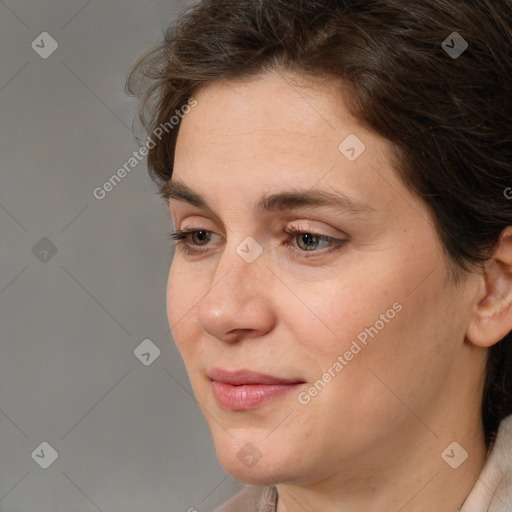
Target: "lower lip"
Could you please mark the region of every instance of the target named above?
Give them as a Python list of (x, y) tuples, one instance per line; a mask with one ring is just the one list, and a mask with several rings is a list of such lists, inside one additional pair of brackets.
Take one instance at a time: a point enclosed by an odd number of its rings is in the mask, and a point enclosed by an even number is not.
[(260, 384), (232, 385), (227, 383), (216, 381), (212, 381), (212, 389), (218, 404), (223, 408), (232, 411), (244, 411), (254, 409), (276, 398), (280, 397), (301, 386), (301, 383), (291, 384)]

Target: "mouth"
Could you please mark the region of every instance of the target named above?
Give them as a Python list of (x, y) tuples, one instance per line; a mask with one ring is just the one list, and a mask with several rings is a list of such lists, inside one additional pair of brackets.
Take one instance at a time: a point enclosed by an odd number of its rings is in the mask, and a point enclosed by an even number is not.
[(245, 411), (254, 409), (266, 403), (289, 393), (305, 383), (302, 379), (292, 379), (278, 377), (248, 370), (241, 370), (234, 372), (230, 372), (220, 368), (214, 368), (208, 372), (208, 376), (211, 380), (212, 390), (218, 405), (222, 408), (231, 411)]

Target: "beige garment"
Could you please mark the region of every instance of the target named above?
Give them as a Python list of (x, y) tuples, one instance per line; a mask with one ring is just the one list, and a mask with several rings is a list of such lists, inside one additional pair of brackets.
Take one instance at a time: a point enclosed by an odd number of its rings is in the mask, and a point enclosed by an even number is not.
[(254, 486), (246, 484), (240, 492), (227, 502), (220, 507), (213, 512), (276, 512), (277, 500), (277, 492), (274, 486)]
[(485, 464), (474, 487), (466, 499), (460, 511), (461, 512), (512, 512), (512, 415), (501, 421), (498, 436), (488, 456)]
[[(496, 441), (491, 449), (484, 466), (472, 490), (464, 502), (460, 512), (512, 512), (512, 414), (501, 422)], [(274, 486), (255, 486), (247, 484), (238, 494), (215, 510), (214, 512), (276, 512), (278, 495)]]

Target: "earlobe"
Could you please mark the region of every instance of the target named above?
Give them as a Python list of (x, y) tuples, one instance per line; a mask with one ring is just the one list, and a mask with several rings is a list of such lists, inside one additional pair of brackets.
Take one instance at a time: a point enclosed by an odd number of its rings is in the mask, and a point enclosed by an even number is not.
[(467, 329), (466, 338), (475, 345), (488, 348), (500, 341), (512, 330), (512, 226), (509, 226), (502, 234), (497, 248), (492, 258), (486, 263), (485, 268), (481, 276), (481, 293), (476, 298), (474, 309)]

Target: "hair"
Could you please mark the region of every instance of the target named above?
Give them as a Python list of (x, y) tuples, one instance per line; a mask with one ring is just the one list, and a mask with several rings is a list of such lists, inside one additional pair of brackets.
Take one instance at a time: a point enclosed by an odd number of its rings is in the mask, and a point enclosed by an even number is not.
[[(126, 92), (141, 99), (139, 117), (145, 130), (151, 134), (186, 104), (200, 88), (219, 80), (251, 80), (274, 70), (285, 70), (302, 77), (334, 82), (350, 93), (342, 96), (348, 108), (358, 122), (389, 141), (396, 174), (407, 189), (426, 204), (431, 213), (448, 265), (449, 275), (458, 286), (468, 273), (480, 268), (493, 255), (504, 229), (512, 224), (512, 205), (506, 191), (512, 184), (512, 0), (204, 0), (187, 6), (165, 33), (162, 41), (138, 59), (127, 77)], [(501, 420), (512, 413), (512, 336), (510, 332), (489, 350), (483, 377), (482, 417), (488, 448), (493, 444)], [(172, 178), (175, 147), (179, 130), (180, 123), (174, 130), (168, 130), (147, 153), (148, 170), (162, 197), (166, 199), (165, 185)], [(469, 47), (460, 55), (450, 55), (448, 49), (460, 44), (454, 37), (466, 40)]]

